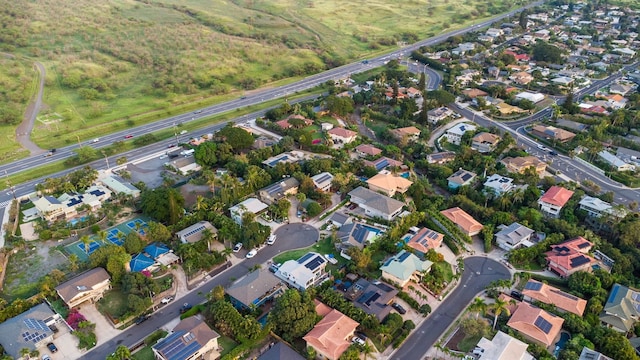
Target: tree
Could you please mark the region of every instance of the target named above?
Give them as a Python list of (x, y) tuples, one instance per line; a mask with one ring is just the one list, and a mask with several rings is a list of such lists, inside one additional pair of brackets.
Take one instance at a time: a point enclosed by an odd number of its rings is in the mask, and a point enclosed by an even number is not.
[(420, 75), (420, 78), (418, 84), (418, 90), (423, 91), (426, 89), (426, 76), (424, 72), (423, 71)]
[(145, 242), (134, 232), (130, 232), (132, 233), (127, 234), (124, 241), (123, 245), (128, 254), (133, 254), (141, 252), (145, 245)]
[(318, 320), (318, 316), (315, 309), (313, 298), (309, 292), (301, 292), (295, 289), (287, 289), (281, 296), (276, 299), (273, 309), (268, 316), (268, 323), (272, 325), (275, 332), (281, 335), (284, 340), (291, 342), (303, 336), (314, 327)]
[(218, 149), (217, 144), (214, 142), (208, 141), (201, 144), (195, 149), (194, 156), (195, 159), (198, 164), (207, 167), (215, 167), (218, 163), (217, 153)]
[(327, 110), (331, 111), (330, 112), (340, 116), (345, 116), (353, 112), (354, 104), (353, 100), (349, 97), (339, 97), (332, 95), (325, 99)]
[(476, 297), (473, 302), (469, 307), (469, 310), (476, 313), (476, 318), (481, 314), (484, 316), (488, 306), (484, 300), (485, 299), (479, 298), (481, 297)]
[(162, 222), (167, 223), (172, 225), (177, 223), (180, 218), (184, 215), (184, 197), (174, 188), (161, 187), (156, 189), (143, 191), (141, 195), (140, 208), (145, 214)]
[(236, 153), (242, 150), (249, 148), (254, 143), (254, 139), (252, 134), (241, 128), (234, 126), (230, 123), (222, 129), (217, 133), (217, 137), (223, 139)]
[(82, 146), (72, 151), (76, 153), (77, 162), (80, 163), (85, 163), (94, 160), (98, 157), (96, 151), (93, 147), (89, 146)]
[(360, 273), (362, 274), (366, 272), (370, 264), (372, 259), (370, 251), (366, 249), (361, 249), (357, 247), (350, 247), (347, 249), (347, 253), (350, 257), (357, 269), (361, 271)]
[(435, 90), (427, 92), (427, 99), (431, 99), (435, 101), (439, 106), (445, 105), (451, 103), (455, 101), (455, 96), (452, 94), (444, 90)]
[(92, 241), (88, 235), (84, 235), (79, 239), (82, 243), (84, 246), (84, 247), (86, 254), (89, 254), (90, 249), (90, 245)]
[(170, 230), (164, 225), (160, 223), (153, 221), (149, 221), (147, 229), (145, 231), (145, 235), (148, 241), (153, 242), (153, 241), (166, 242), (171, 239), (172, 235)]
[(110, 354), (106, 359), (107, 360), (125, 360), (130, 359), (131, 355), (131, 353), (128, 347), (124, 345), (119, 345), (116, 349), (114, 353)]
[(533, 58), (538, 61), (552, 63), (562, 63), (562, 54), (561, 50), (557, 47), (546, 42), (542, 41), (538, 41), (533, 47)]
[(520, 14), (519, 19), (519, 26), (524, 30), (528, 29), (527, 28), (528, 20), (528, 12), (525, 8)]
[(314, 201), (308, 204), (306, 210), (309, 217), (312, 218), (318, 215), (322, 212), (322, 207), (316, 202)]
[(125, 265), (131, 260), (131, 256), (127, 253), (123, 247), (112, 244), (108, 244), (100, 247), (89, 255), (90, 267), (103, 267), (111, 274), (113, 283), (119, 282), (121, 276), (125, 271)]
[(494, 313), (494, 318), (493, 327), (494, 331), (495, 329), (498, 317), (504, 312), (508, 317), (510, 314), (509, 305), (508, 301), (497, 298), (496, 300), (495, 298), (495, 303), (491, 305), (491, 309), (492, 309)]

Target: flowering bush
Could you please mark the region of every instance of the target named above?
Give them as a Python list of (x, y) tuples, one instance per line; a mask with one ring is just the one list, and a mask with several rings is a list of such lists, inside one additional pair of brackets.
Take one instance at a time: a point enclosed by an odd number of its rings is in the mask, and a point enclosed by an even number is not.
[(80, 323), (86, 321), (86, 318), (76, 309), (71, 309), (68, 316), (66, 320), (69, 325), (72, 329), (77, 330)]

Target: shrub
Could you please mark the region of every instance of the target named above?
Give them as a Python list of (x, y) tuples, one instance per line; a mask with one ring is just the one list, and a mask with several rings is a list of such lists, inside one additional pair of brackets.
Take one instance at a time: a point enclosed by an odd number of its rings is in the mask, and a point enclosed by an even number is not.
[(72, 329), (77, 330), (80, 324), (81, 323), (86, 321), (86, 319), (77, 309), (74, 309), (70, 310), (69, 314), (66, 320), (69, 325)]

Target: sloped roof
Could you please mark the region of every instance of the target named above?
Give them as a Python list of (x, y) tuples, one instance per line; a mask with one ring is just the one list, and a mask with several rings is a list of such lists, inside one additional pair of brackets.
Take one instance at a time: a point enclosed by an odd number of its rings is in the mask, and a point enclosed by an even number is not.
[(402, 249), (400, 252), (387, 260), (385, 262), (380, 268), (380, 270), (394, 276), (399, 279), (406, 280), (410, 279), (415, 272), (424, 272), (429, 270), (433, 264), (431, 261), (425, 260), (421, 260), (413, 254)]
[(517, 306), (516, 310), (512, 315), (507, 324), (510, 327), (529, 337), (538, 341), (546, 346), (550, 346), (554, 343), (555, 339), (561, 330), (564, 319), (553, 315), (541, 309), (527, 303), (522, 302)]
[(464, 169), (460, 169), (446, 179), (449, 180), (447, 181), (460, 185), (468, 184), (471, 181), (476, 177), (476, 174), (470, 171), (468, 171)]
[(625, 286), (615, 283), (612, 288), (607, 301), (604, 306), (604, 313), (600, 316), (600, 320), (621, 329), (628, 331), (632, 329), (636, 318), (640, 317), (640, 292), (631, 289)]
[(483, 337), (478, 343), (477, 346), (483, 349), (484, 351), (478, 360), (533, 360), (533, 357), (527, 352), (528, 344), (525, 343), (499, 330), (491, 341)]
[(471, 233), (479, 231), (483, 228), (483, 225), (477, 221), (470, 215), (460, 208), (458, 207), (451, 208), (441, 211), (441, 213), (455, 224), (461, 228), (467, 233)]
[(196, 316), (192, 316), (180, 321), (171, 334), (157, 343), (153, 348), (164, 356), (167, 360), (185, 360), (194, 354), (212, 340), (221, 337), (216, 332), (209, 328), (207, 324)]
[(539, 201), (543, 202), (557, 206), (562, 207), (566, 204), (574, 193), (573, 191), (557, 186), (552, 186), (540, 199)]
[(365, 200), (366, 206), (377, 210), (383, 213), (388, 214), (392, 214), (401, 209), (404, 205), (404, 203), (360, 186), (348, 193), (352, 196)]
[(81, 274), (59, 285), (55, 289), (61, 298), (66, 302), (72, 299), (81, 293), (88, 291), (94, 286), (110, 279), (109, 275), (104, 268), (98, 267)]
[(22, 313), (6, 320), (0, 324), (0, 342), (7, 354), (17, 359), (20, 358), (20, 350), (24, 348), (32, 350), (36, 350), (36, 344), (48, 337), (53, 335), (53, 331), (48, 327), (46, 323), (53, 319), (54, 313), (47, 304), (41, 303)]
[(165, 253), (169, 252), (170, 250), (166, 245), (159, 243), (153, 243), (148, 245), (144, 248), (144, 252), (154, 259)]
[(382, 150), (379, 149), (372, 145), (368, 144), (360, 144), (362, 145), (358, 145), (355, 149), (356, 151), (364, 153), (368, 155), (375, 156), (376, 156), (382, 153)]
[(132, 272), (139, 272), (144, 270), (153, 265), (155, 262), (153, 259), (142, 253), (138, 253), (140, 254), (135, 255), (130, 262), (130, 268)]
[(501, 137), (495, 134), (490, 133), (486, 132), (482, 132), (475, 135), (472, 139), (472, 141), (486, 143), (497, 144), (501, 138)]
[(301, 355), (291, 348), (279, 340), (264, 353), (258, 357), (258, 360), (305, 360), (306, 358)]
[(496, 236), (501, 237), (505, 237), (509, 239), (509, 244), (514, 245), (518, 244), (524, 239), (532, 235), (535, 231), (527, 227), (516, 222), (515, 222), (510, 225), (504, 228), (497, 233), (496, 232)]
[(355, 136), (359, 134), (358, 133), (351, 130), (346, 129), (337, 127), (339, 128), (334, 128), (326, 132), (332, 135), (344, 138), (350, 138)]
[(339, 311), (334, 309), (326, 315), (323, 318), (319, 323), (315, 325), (313, 329), (303, 337), (307, 344), (323, 353), (332, 355), (332, 359), (338, 359), (351, 344), (348, 338), (360, 324)]
[(522, 293), (524, 295), (541, 302), (554, 305), (559, 309), (581, 316), (584, 312), (586, 307), (587, 301), (578, 297), (569, 294), (554, 287), (532, 279), (527, 282)]
[(420, 229), (416, 234), (411, 237), (406, 245), (422, 253), (426, 253), (430, 249), (436, 249), (441, 245), (444, 238), (444, 235), (425, 227)]
[(384, 189), (388, 191), (394, 191), (397, 189), (403, 189), (407, 188), (413, 184), (413, 182), (400, 176), (396, 176), (392, 174), (388, 173), (379, 173), (367, 180), (367, 184), (372, 185)]
[(517, 158), (510, 157), (506, 157), (500, 161), (506, 165), (510, 165), (517, 168), (528, 167), (532, 166), (536, 167), (541, 164), (545, 163), (538, 159), (534, 156), (527, 156), (525, 157), (515, 157)]
[(257, 299), (271, 290), (278, 286), (283, 285), (280, 279), (279, 279), (266, 268), (261, 268), (251, 272), (235, 282), (225, 290), (227, 291), (225, 292), (248, 307)]

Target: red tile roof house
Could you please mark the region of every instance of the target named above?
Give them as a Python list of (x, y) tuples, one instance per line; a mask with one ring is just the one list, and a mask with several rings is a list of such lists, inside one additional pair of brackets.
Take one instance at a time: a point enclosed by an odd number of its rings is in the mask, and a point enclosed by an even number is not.
[(383, 151), (374, 146), (369, 144), (360, 144), (362, 145), (358, 145), (355, 149), (355, 152), (361, 157), (372, 156), (374, 157), (380, 155)]
[(578, 297), (569, 294), (547, 284), (532, 279), (527, 282), (522, 292), (524, 299), (530, 302), (537, 301), (555, 306), (558, 311), (569, 312), (582, 317), (586, 307), (587, 301)]
[(423, 255), (427, 253), (431, 249), (435, 250), (441, 246), (444, 238), (444, 235), (437, 232), (428, 228), (421, 228), (418, 232), (411, 237), (407, 243), (407, 245), (415, 250), (419, 253)]
[(479, 234), (483, 227), (483, 225), (477, 221), (470, 215), (463, 210), (458, 207), (454, 207), (446, 210), (441, 211), (441, 213), (455, 224), (461, 231), (469, 236), (473, 236)]
[(576, 272), (581, 271), (591, 272), (593, 264), (597, 261), (587, 254), (594, 244), (581, 237), (573, 239), (557, 245), (552, 245), (552, 250), (546, 253), (547, 263), (549, 270), (565, 278)]
[(506, 325), (522, 334), (527, 339), (544, 346), (548, 347), (555, 343), (560, 333), (564, 319), (549, 313), (528, 303), (523, 302), (518, 305)]
[(275, 123), (283, 129), (288, 129), (293, 126), (289, 123), (289, 120), (294, 119), (296, 119), (304, 121), (305, 126), (309, 126), (313, 124), (313, 121), (304, 117), (300, 115), (292, 115)]
[(353, 142), (357, 138), (358, 133), (347, 129), (341, 128), (334, 128), (326, 132), (336, 145), (341, 144), (347, 144)]
[(359, 323), (353, 320), (339, 311), (328, 307), (324, 304), (318, 302), (316, 305), (316, 311), (323, 318), (314, 327), (313, 329), (306, 334), (303, 338), (306, 342), (307, 346), (313, 348), (316, 352), (318, 357), (323, 359), (336, 360), (342, 355), (351, 344), (351, 340)]
[(551, 217), (558, 218), (561, 210), (566, 204), (574, 193), (574, 192), (563, 188), (558, 186), (552, 186), (548, 191), (544, 193), (542, 197), (538, 200), (541, 210), (544, 214)]

